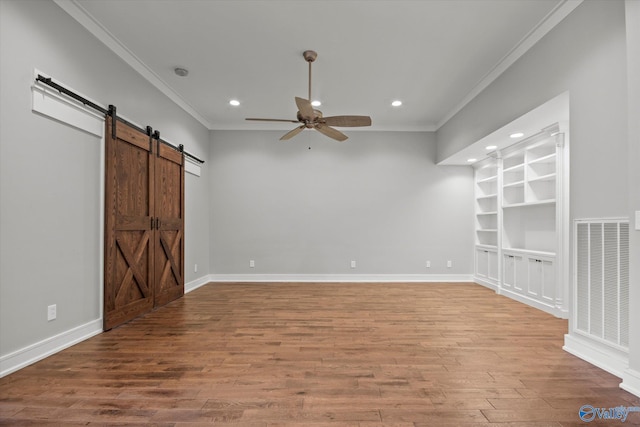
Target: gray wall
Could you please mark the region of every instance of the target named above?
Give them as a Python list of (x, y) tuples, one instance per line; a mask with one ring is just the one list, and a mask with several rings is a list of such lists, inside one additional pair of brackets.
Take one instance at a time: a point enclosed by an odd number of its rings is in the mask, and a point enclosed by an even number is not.
[[(305, 131), (286, 143), (277, 140), (286, 131), (212, 131), (211, 164), (211, 272), (221, 274), (467, 274), (472, 273), (473, 221), (473, 198), (472, 169), (468, 167), (441, 167), (435, 165), (435, 134), (428, 133), (350, 131), (347, 143), (337, 143), (313, 131)], [(350, 269), (350, 260), (357, 260), (357, 269)], [(249, 268), (249, 259), (255, 259), (256, 268)], [(453, 260), (453, 268), (446, 268), (446, 260)], [(425, 268), (426, 259), (433, 263), (430, 269)]]
[[(209, 131), (154, 88), (52, 2), (1, 0), (0, 5), (0, 242), (0, 357), (99, 318), (100, 241), (100, 148), (98, 138), (33, 113), (31, 109), (31, 87), (34, 67), (89, 97), (105, 104), (113, 104), (130, 120), (157, 128), (167, 140), (185, 145), (187, 149), (204, 158), (208, 156)], [(209, 269), (209, 251), (207, 169), (205, 164), (202, 178), (186, 176), (186, 266), (198, 263), (206, 273)], [(49, 304), (58, 304), (57, 321), (47, 322), (46, 311)], [(202, 275), (187, 267), (186, 282)]]
[[(629, 19), (636, 24), (631, 49), (635, 53), (632, 80), (634, 86), (627, 86), (627, 37), (625, 23), (625, 2), (621, 0), (593, 0), (584, 2), (502, 75), (438, 131), (438, 159), (441, 160), (564, 91), (570, 90), (570, 192), (571, 218), (628, 217), (633, 210), (639, 209), (638, 138), (638, 95), (628, 103), (628, 95), (637, 94), (638, 65), (637, 12)], [(630, 299), (632, 318), (630, 322), (630, 364), (640, 372), (640, 321), (638, 317), (640, 302), (640, 250), (638, 232), (634, 231), (631, 243), (631, 286)], [(634, 122), (628, 128), (628, 120)]]
[(595, 1), (584, 2), (466, 107), (438, 130), (438, 161), (443, 159), (563, 92), (570, 90), (571, 185), (571, 208), (573, 218), (620, 216), (627, 216), (627, 175), (626, 56), (624, 2), (619, 0)]
[[(628, 162), (629, 170), (629, 214), (633, 221), (635, 211), (640, 211), (640, 76), (640, 3), (636, 0), (626, 0), (626, 9), (628, 68), (628, 79), (629, 83), (628, 98), (628, 126), (629, 138), (628, 142), (629, 150)], [(640, 305), (640, 231), (634, 229), (632, 224), (630, 235), (630, 260), (637, 260), (631, 264), (630, 275), (630, 300), (636, 302), (635, 308)], [(630, 324), (635, 326), (635, 333), (630, 335), (630, 358), (629, 362), (630, 368), (640, 374), (640, 325), (640, 309), (630, 310)]]

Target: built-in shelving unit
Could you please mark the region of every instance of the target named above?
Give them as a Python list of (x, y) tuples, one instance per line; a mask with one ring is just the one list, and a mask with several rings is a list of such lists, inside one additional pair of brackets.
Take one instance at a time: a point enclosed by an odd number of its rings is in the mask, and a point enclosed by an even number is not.
[(554, 204), (556, 200), (556, 148), (554, 138), (549, 138), (504, 156), (503, 161), (503, 167), (502, 171), (503, 177), (503, 208), (545, 204)]
[(496, 159), (491, 158), (477, 165), (475, 176), (475, 204), (476, 264), (475, 268), (477, 280), (482, 281), (484, 285), (496, 289), (498, 288), (499, 271), (498, 265), (499, 219), (499, 177)]
[(498, 172), (495, 160), (492, 159), (481, 166), (476, 171), (475, 187), (476, 207), (476, 243), (482, 245), (496, 247), (498, 240), (497, 236), (498, 230)]
[(494, 289), (498, 292), (557, 315), (562, 311), (562, 293), (557, 287), (556, 261), (559, 241), (559, 209), (558, 194), (561, 194), (559, 178), (562, 168), (563, 137), (556, 124), (535, 136), (497, 151), (495, 158), (489, 158), (475, 165), (476, 229), (476, 261), (475, 278), (477, 282)]

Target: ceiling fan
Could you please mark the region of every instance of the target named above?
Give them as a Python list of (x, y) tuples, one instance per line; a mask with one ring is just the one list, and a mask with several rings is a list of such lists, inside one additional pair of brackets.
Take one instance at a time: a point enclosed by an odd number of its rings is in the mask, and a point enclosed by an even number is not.
[(317, 59), (317, 52), (310, 50), (306, 50), (303, 54), (304, 59), (309, 63), (309, 76), (308, 99), (295, 97), (295, 101), (298, 109), (297, 116), (297, 120), (254, 118), (246, 118), (246, 120), (260, 121), (281, 122), (301, 123), (301, 125), (288, 132), (279, 139), (282, 140), (287, 140), (293, 137), (306, 128), (310, 129), (314, 129), (329, 137), (339, 141), (345, 141), (348, 137), (344, 134), (333, 127), (359, 127), (372, 125), (370, 116), (345, 115), (324, 117), (321, 111), (314, 109), (311, 103), (311, 74), (312, 63)]

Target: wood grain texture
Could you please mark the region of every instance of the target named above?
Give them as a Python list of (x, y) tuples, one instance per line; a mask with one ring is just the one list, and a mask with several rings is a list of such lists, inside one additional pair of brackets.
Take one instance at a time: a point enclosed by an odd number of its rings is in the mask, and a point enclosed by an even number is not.
[(167, 146), (154, 137), (143, 133), (119, 121), (115, 124), (117, 129), (115, 138), (111, 131), (112, 117), (107, 117), (105, 139), (106, 164), (105, 209), (105, 272), (103, 329), (111, 329), (180, 297), (184, 294), (184, 168), (183, 153)]
[(117, 132), (115, 138), (111, 132), (112, 117), (107, 117), (105, 137), (105, 219), (104, 310), (103, 329), (109, 329), (151, 310), (154, 304), (153, 283), (153, 260), (152, 221), (154, 201), (153, 158), (150, 137), (118, 121), (116, 125)]
[(157, 156), (155, 160), (155, 187), (156, 191), (154, 211), (158, 221), (157, 229), (154, 234), (155, 271), (154, 276), (154, 306), (159, 307), (182, 296), (184, 292), (184, 176), (183, 154), (157, 141)]
[[(640, 406), (640, 400), (618, 388), (619, 379), (561, 350), (568, 323), (474, 284), (348, 284), (344, 283), (246, 284), (209, 284), (157, 310), (124, 325), (83, 342), (0, 380), (0, 425), (147, 425), (172, 426), (226, 425), (241, 426), (491, 426), (559, 426), (581, 425), (577, 410), (586, 403), (597, 407)], [(624, 425), (640, 425), (640, 414), (631, 414)]]

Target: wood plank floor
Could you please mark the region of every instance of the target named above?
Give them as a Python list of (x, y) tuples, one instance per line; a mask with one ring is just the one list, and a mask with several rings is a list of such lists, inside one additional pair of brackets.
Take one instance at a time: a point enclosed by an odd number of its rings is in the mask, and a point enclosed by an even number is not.
[[(568, 323), (473, 284), (332, 284), (322, 283), (274, 284), (209, 284), (156, 311), (116, 329), (90, 339), (0, 380), (0, 425), (145, 425), (176, 426), (219, 425), (250, 426), (475, 426), (582, 426), (577, 410), (586, 403), (595, 407), (640, 406), (640, 399), (618, 388), (619, 379), (561, 350)], [(640, 425), (640, 413), (631, 413), (624, 425)]]

